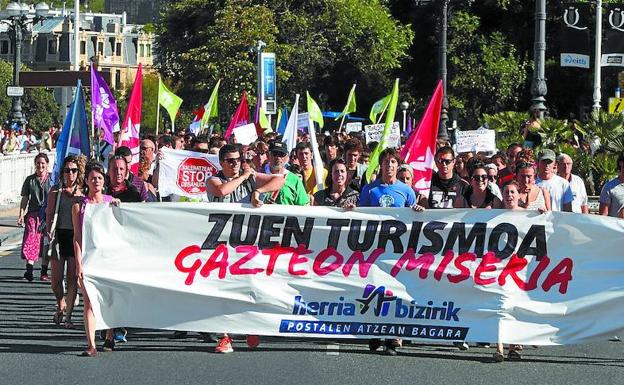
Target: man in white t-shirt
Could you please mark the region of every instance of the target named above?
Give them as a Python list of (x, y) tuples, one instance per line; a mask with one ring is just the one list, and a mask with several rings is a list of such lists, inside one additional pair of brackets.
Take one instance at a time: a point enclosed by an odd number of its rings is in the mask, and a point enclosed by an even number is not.
[(560, 154), (557, 159), (558, 169), (557, 171), (559, 176), (569, 182), (573, 194), (572, 211), (576, 213), (582, 213), (586, 214), (589, 213), (588, 204), (588, 197), (585, 185), (582, 179), (578, 175), (572, 174), (573, 162), (572, 158), (566, 154)]
[(538, 154), (538, 178), (536, 178), (536, 185), (545, 189), (549, 192), (551, 200), (551, 211), (563, 211), (572, 212), (572, 202), (574, 198), (569, 182), (555, 174), (555, 165), (556, 155), (553, 150), (545, 149)]

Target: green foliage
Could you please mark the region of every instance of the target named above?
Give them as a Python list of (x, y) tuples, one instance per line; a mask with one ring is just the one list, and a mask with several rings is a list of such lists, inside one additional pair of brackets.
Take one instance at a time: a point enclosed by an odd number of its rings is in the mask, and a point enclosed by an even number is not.
[(499, 150), (505, 151), (510, 144), (515, 143), (522, 143), (523, 141), (520, 130), (521, 124), (527, 119), (527, 115), (524, 113), (510, 111), (506, 111), (495, 114), (484, 114), (483, 117), (484, 122), (490, 127), (488, 128), (495, 130), (497, 146)]
[(292, 104), (296, 92), (301, 94), (307, 90), (317, 96), (323, 108), (341, 108), (347, 91), (354, 82), (358, 82), (358, 103), (362, 105), (387, 91), (379, 86), (389, 86), (392, 79), (391, 70), (399, 67), (413, 36), (408, 26), (401, 25), (391, 17), (382, 0), (319, 0), (304, 2), (287, 1), (199, 0), (181, 0), (170, 3), (163, 12), (162, 20), (157, 27), (157, 63), (162, 73), (173, 80), (185, 101), (183, 108), (188, 111), (205, 102), (217, 80), (221, 79), (219, 107), (222, 122), (227, 121), (238, 104), (242, 90), (248, 90), (250, 106), (255, 104), (256, 72), (256, 56), (254, 48), (258, 40), (265, 41), (267, 52), (276, 52), (278, 93), (281, 104)]
[(460, 111), (464, 126), (478, 126), (481, 113), (495, 113), (510, 104), (514, 105), (518, 103), (519, 89), (527, 78), (527, 63), (519, 59), (515, 48), (508, 42), (503, 34), (496, 32), (486, 35), (478, 32), (480, 21), (478, 17), (464, 12), (456, 12), (450, 25), (453, 30), (453, 38), (449, 44), (449, 65), (454, 75), (450, 78), (449, 91), (452, 106)]
[[(27, 88), (22, 99), (22, 110), (29, 126), (36, 130), (42, 130), (46, 129), (55, 123), (58, 117), (59, 107), (55, 101), (51, 89), (39, 88)], [(0, 119), (8, 120), (12, 104), (12, 98), (8, 97), (4, 91), (8, 85), (12, 85), (12, 75), (13, 67), (11, 63), (0, 60)], [(28, 67), (22, 66), (21, 71), (28, 71)]]

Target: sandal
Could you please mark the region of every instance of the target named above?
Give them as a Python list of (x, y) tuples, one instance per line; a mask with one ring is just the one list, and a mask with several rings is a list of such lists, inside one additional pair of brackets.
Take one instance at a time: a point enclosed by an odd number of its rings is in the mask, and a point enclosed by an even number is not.
[(89, 348), (83, 352), (82, 352), (81, 356), (86, 357), (93, 357), (97, 356), (97, 350), (95, 347), (91, 347)]
[(508, 356), (507, 358), (512, 361), (518, 361), (522, 359), (522, 358), (519, 352), (515, 350), (511, 350), (513, 351), (509, 351)]
[(493, 355), (494, 361), (497, 362), (503, 362), (504, 360), (504, 354), (501, 352), (496, 351)]

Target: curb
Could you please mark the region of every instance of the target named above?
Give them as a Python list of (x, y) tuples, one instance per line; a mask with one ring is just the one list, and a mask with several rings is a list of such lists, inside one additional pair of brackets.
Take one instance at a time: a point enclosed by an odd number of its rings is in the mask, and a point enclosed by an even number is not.
[(19, 239), (24, 230), (23, 228), (18, 228), (11, 230), (4, 233), (0, 234), (0, 246), (1, 246), (8, 242), (13, 240), (14, 239)]

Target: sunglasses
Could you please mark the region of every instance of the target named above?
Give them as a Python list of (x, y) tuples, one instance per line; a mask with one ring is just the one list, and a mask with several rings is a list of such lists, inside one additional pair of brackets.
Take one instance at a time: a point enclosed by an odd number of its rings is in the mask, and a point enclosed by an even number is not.
[(63, 172), (67, 174), (72, 173), (76, 173), (80, 170), (77, 168), (64, 168)]
[(140, 147), (141, 152), (142, 151), (146, 151), (149, 150), (154, 151), (154, 148), (150, 147)]
[(223, 159), (223, 161), (228, 163), (229, 164), (234, 165), (242, 160), (241, 159), (240, 157), (235, 157), (237, 158), (227, 158)]
[(437, 162), (441, 164), (447, 165), (451, 165), (449, 164), (453, 163), (454, 159), (438, 159)]
[(277, 157), (283, 157), (289, 155), (282, 152), (276, 151), (272, 151), (271, 154), (272, 156)]
[(472, 178), (472, 180), (477, 181), (486, 181), (488, 180), (488, 176), (486, 175), (473, 175)]
[(494, 182), (498, 179), (497, 176), (488, 176), (488, 180), (492, 182)]

